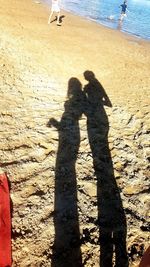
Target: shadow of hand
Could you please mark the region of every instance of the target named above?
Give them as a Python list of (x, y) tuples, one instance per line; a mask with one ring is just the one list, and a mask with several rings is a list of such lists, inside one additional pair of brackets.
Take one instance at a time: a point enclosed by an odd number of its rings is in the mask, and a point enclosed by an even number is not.
[(52, 127), (52, 126), (58, 129), (59, 126), (59, 122), (55, 119), (54, 118), (50, 118), (47, 124), (47, 127)]

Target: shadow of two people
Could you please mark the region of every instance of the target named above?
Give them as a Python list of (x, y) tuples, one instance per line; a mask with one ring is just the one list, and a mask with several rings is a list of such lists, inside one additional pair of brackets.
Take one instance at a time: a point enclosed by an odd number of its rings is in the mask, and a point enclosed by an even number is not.
[(108, 138), (109, 124), (107, 115), (103, 105), (111, 107), (112, 105), (104, 89), (92, 71), (85, 71), (84, 76), (88, 83), (87, 83), (82, 91), (82, 83), (76, 78), (71, 78), (68, 83), (68, 99), (64, 105), (65, 110), (59, 122), (53, 118), (49, 119), (48, 126), (54, 126), (58, 130), (59, 138), (55, 172), (55, 200), (54, 215), (55, 237), (52, 260), (52, 267), (77, 267), (84, 266), (82, 259), (81, 250), (82, 238), (80, 238), (77, 198), (77, 186), (75, 165), (77, 159), (80, 142), (80, 137), (79, 120), (84, 113), (87, 120), (87, 129), (88, 137), (93, 159), (93, 165), (97, 181), (97, 205), (98, 213), (97, 224), (99, 231), (98, 245), (100, 246), (100, 267), (113, 267), (113, 256), (115, 253), (115, 267), (128, 267), (128, 262), (126, 248), (126, 220), (118, 188), (114, 177), (113, 166), (108, 144)]

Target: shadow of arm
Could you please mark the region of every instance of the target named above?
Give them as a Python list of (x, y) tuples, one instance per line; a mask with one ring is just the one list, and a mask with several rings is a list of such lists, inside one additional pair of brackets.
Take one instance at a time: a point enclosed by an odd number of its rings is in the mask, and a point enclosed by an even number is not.
[(105, 97), (103, 102), (104, 104), (105, 105), (109, 107), (112, 107), (112, 104), (108, 96), (106, 97)]
[(105, 106), (112, 107), (112, 104), (109, 98), (104, 89), (103, 87), (103, 103)]
[(47, 125), (48, 127), (52, 127), (52, 126), (59, 130), (60, 126), (60, 124), (56, 119), (52, 118), (48, 121)]

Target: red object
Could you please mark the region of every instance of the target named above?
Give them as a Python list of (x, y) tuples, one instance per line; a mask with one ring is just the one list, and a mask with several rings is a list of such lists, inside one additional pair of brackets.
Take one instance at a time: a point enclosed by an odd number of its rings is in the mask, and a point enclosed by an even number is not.
[(145, 252), (140, 263), (139, 267), (150, 267), (150, 245), (147, 250)]
[(1, 174), (0, 172), (0, 267), (10, 267), (11, 265), (11, 221), (10, 206), (10, 202), (9, 189), (7, 177), (5, 173)]

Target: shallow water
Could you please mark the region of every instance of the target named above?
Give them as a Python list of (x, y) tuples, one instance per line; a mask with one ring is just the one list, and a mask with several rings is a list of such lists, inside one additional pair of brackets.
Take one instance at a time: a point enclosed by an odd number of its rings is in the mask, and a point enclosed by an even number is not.
[[(127, 12), (127, 17), (125, 17), (121, 25), (119, 21), (120, 13), (120, 5), (124, 2), (120, 0), (113, 1), (111, 0), (82, 0), (84, 1), (78, 0), (61, 0), (61, 7), (66, 10), (71, 12), (88, 18), (106, 26), (126, 32), (139, 37), (144, 38), (150, 40), (150, 0), (128, 0), (128, 8), (129, 12)], [(51, 0), (43, 0), (46, 2), (51, 4)]]

